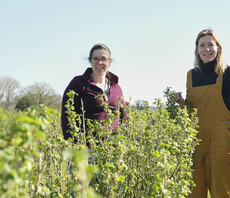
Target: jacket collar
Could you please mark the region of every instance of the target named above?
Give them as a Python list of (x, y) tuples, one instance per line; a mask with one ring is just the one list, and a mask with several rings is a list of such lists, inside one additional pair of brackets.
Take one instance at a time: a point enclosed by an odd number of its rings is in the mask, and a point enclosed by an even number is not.
[[(107, 71), (106, 77), (110, 80), (111, 84), (118, 84), (118, 76), (117, 76), (111, 72)], [(92, 68), (87, 68), (83, 75), (83, 78), (89, 83), (93, 83), (92, 79), (91, 79), (90, 75), (92, 72)]]

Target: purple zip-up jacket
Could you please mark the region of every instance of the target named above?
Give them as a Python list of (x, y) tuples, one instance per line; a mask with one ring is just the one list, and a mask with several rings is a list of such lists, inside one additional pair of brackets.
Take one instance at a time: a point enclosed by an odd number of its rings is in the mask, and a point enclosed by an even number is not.
[[(63, 134), (66, 141), (70, 137), (72, 137), (70, 133), (68, 133), (69, 128), (68, 123), (65, 105), (68, 99), (67, 93), (71, 90), (75, 91), (79, 95), (77, 96), (75, 95), (74, 103), (74, 107), (77, 114), (82, 114), (81, 107), (81, 99), (82, 97), (85, 114), (85, 118), (91, 119), (99, 121), (103, 120), (107, 118), (107, 114), (104, 110), (103, 106), (101, 106), (101, 101), (99, 97), (95, 97), (99, 94), (103, 94), (103, 90), (96, 86), (89, 75), (92, 73), (92, 68), (87, 68), (84, 74), (79, 76), (74, 77), (65, 90), (63, 96), (62, 102), (61, 123)], [(116, 104), (118, 100), (118, 97), (122, 97), (121, 102), (124, 108), (120, 108), (121, 113), (121, 119), (124, 119), (125, 115), (124, 106), (125, 106), (121, 87), (118, 84), (118, 77), (111, 72), (107, 72), (107, 77), (110, 81), (110, 94), (108, 99), (108, 103), (112, 111), (117, 110), (119, 108)], [(114, 129), (119, 122), (115, 119), (112, 125)]]

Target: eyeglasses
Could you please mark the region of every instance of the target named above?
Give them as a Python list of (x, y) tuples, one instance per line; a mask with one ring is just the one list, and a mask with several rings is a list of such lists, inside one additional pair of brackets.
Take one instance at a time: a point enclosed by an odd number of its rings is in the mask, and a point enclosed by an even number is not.
[(102, 59), (97, 58), (93, 58), (90, 60), (94, 63), (98, 63), (100, 61), (103, 63), (105, 63), (111, 59), (101, 58)]

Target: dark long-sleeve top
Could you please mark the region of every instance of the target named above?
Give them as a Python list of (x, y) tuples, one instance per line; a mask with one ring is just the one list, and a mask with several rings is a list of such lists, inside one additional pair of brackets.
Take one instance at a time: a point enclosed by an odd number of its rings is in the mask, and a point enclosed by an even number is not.
[[(203, 86), (213, 84), (215, 84), (218, 76), (214, 71), (216, 64), (216, 60), (213, 61), (208, 63), (205, 63), (201, 62), (200, 64), (200, 68), (194, 68), (192, 71), (192, 81), (193, 87)], [(230, 110), (230, 67), (228, 66), (223, 75), (222, 94), (224, 102), (227, 108)]]
[[(79, 76), (74, 77), (65, 90), (63, 96), (62, 103), (61, 122), (64, 139), (68, 139), (72, 135), (68, 132), (69, 128), (65, 105), (68, 99), (67, 93), (72, 90), (79, 95), (74, 97), (74, 108), (77, 114), (82, 114), (81, 105), (81, 99), (82, 97), (85, 114), (84, 114), (86, 119), (90, 119), (100, 121), (106, 119), (107, 115), (102, 105), (101, 104), (102, 102), (100, 98), (95, 96), (99, 94), (103, 94), (103, 90), (95, 85), (90, 76), (92, 72), (92, 68), (87, 68), (84, 74)], [(116, 110), (120, 109), (121, 115), (121, 119), (125, 118), (124, 102), (122, 90), (118, 83), (118, 77), (111, 72), (107, 72), (107, 77), (110, 83), (110, 92), (109, 97), (107, 102), (110, 108), (113, 112)], [(119, 108), (117, 104), (118, 97), (123, 97), (120, 101), (124, 108)], [(117, 117), (112, 125), (114, 129), (118, 123)]]

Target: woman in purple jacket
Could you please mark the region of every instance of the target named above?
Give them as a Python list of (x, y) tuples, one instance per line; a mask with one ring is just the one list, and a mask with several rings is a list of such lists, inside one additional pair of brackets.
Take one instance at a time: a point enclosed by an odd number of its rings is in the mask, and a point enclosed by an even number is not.
[[(102, 105), (101, 106), (102, 100), (98, 97), (98, 94), (103, 94), (104, 99), (109, 105), (109, 106), (113, 112), (120, 108), (121, 114), (121, 118), (123, 119), (125, 115), (124, 106), (124, 102), (122, 90), (118, 83), (118, 77), (112, 73), (108, 71), (112, 61), (110, 49), (106, 45), (102, 44), (97, 44), (92, 47), (88, 59), (92, 67), (91, 68), (87, 68), (84, 74), (79, 76), (74, 77), (65, 90), (63, 97), (62, 102), (61, 123), (64, 137), (66, 140), (70, 137), (72, 137), (69, 130), (68, 122), (65, 105), (68, 99), (67, 93), (71, 90), (78, 94), (75, 98), (74, 103), (74, 108), (77, 114), (82, 114), (81, 105), (81, 100), (82, 98), (85, 114), (85, 118), (100, 121), (106, 119), (107, 115)], [(117, 102), (119, 100), (118, 97), (122, 97), (121, 101), (120, 101), (123, 106), (123, 108), (118, 107)], [(113, 124), (114, 129), (118, 123), (116, 118)]]

